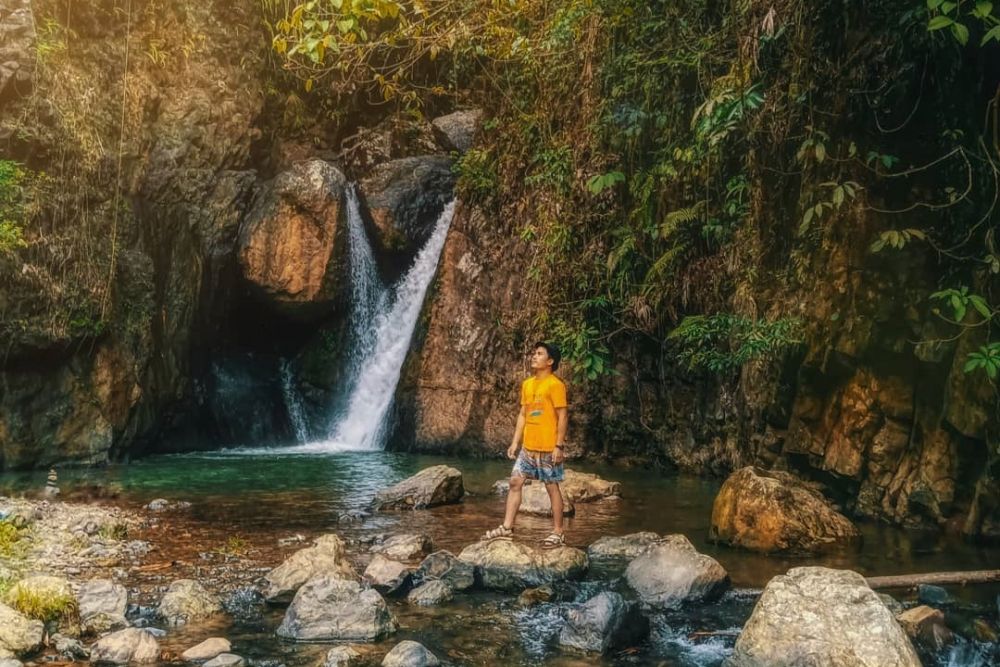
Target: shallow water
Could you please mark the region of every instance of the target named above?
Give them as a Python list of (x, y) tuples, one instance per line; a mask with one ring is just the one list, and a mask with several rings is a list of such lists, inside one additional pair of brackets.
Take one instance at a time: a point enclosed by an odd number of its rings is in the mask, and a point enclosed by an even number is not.
[[(69, 498), (95, 486), (120, 488), (119, 502), (136, 505), (160, 497), (192, 502), (180, 528), (171, 521), (153, 529), (183, 531), (158, 554), (161, 559), (197, 560), (211, 544), (222, 545), (231, 534), (258, 548), (257, 563), (270, 566), (301, 545), (278, 550), (277, 540), (297, 533), (307, 537), (334, 531), (351, 540), (358, 555), (367, 550), (358, 545), (385, 533), (425, 532), (437, 546), (456, 553), (502, 519), (503, 499), (491, 492), (493, 482), (508, 475), (510, 464), (504, 461), (442, 458), (383, 452), (311, 453), (258, 449), (154, 457), (104, 469), (60, 470), (60, 484)], [(877, 575), (996, 567), (1000, 560), (999, 548), (977, 546), (935, 533), (911, 532), (880, 524), (862, 524), (864, 542), (858, 547), (809, 558), (759, 555), (710, 544), (706, 541), (713, 500), (720, 481), (584, 464), (570, 467), (622, 482), (623, 499), (577, 505), (576, 516), (567, 518), (567, 542), (583, 548), (600, 536), (645, 531), (686, 534), (699, 549), (720, 561), (730, 573), (735, 590), (714, 604), (654, 619), (652, 638), (636, 651), (609, 657), (606, 664), (718, 665), (729, 652), (735, 635), (752, 608), (754, 597), (745, 590), (761, 588), (771, 577), (795, 566), (819, 564)], [(403, 638), (415, 638), (455, 664), (598, 664), (591, 658), (558, 650), (553, 643), (565, 605), (544, 604), (523, 611), (510, 596), (479, 593), (457, 596), (453, 603), (428, 610), (392, 602), (402, 630), (384, 643), (384, 650)], [(469, 494), (461, 504), (418, 511), (373, 514), (358, 522), (341, 522), (342, 515), (366, 511), (374, 493), (428, 466), (442, 463), (462, 469)], [(260, 614), (226, 623), (225, 627), (194, 627), (170, 634), (162, 644), (179, 652), (204, 637), (223, 631), (234, 643), (234, 651), (256, 659), (306, 665), (315, 663), (328, 647), (295, 645), (277, 641), (271, 634), (280, 621), (281, 611), (265, 610)], [(975, 587), (951, 591), (964, 602), (990, 610), (997, 588)], [(547, 533), (551, 520), (522, 515), (517, 526), (518, 539), (539, 539)], [(44, 485), (44, 473), (5, 475), (1, 480), (13, 491)], [(583, 585), (577, 597), (583, 600), (599, 587), (615, 586), (613, 570), (594, 573), (605, 581)], [(716, 636), (689, 638), (696, 631), (715, 631)]]

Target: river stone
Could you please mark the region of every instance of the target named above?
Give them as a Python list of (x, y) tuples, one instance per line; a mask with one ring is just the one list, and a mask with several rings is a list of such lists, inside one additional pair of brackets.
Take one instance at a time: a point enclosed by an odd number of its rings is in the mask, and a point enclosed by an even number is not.
[(183, 652), (180, 657), (185, 661), (194, 662), (199, 662), (209, 660), (218, 656), (231, 650), (231, 644), (227, 639), (218, 637), (213, 637), (207, 639)]
[[(551, 502), (545, 485), (540, 483), (526, 483), (522, 488), (522, 499), (519, 511), (529, 514), (544, 516), (553, 516)], [(575, 515), (575, 507), (563, 490), (563, 516), (571, 516)]]
[(455, 179), (450, 156), (424, 155), (401, 158), (377, 165), (359, 183), (359, 192), (367, 204), (374, 232), (374, 240), (380, 255), (401, 253), (401, 264), (405, 266), (405, 259), (412, 257), (428, 240), (446, 204), (452, 199)]
[(222, 653), (205, 663), (204, 667), (242, 667), (245, 663), (244, 658), (238, 655), (226, 652), (228, 653)]
[(345, 580), (328, 575), (320, 575), (311, 579), (298, 590), (277, 631), (279, 637), (300, 641), (373, 641), (394, 633), (399, 626), (380, 594), (372, 589), (363, 589), (357, 582)]
[(640, 532), (621, 536), (604, 536), (592, 543), (587, 550), (588, 556), (592, 559), (633, 559), (641, 554), (661, 538), (658, 534), (651, 532)]
[(159, 646), (155, 638), (149, 633), (137, 628), (128, 628), (113, 633), (101, 638), (90, 647), (92, 663), (108, 663), (117, 664), (140, 663), (149, 663), (158, 662), (160, 655)]
[(605, 480), (595, 474), (578, 472), (566, 468), (564, 481), (561, 485), (564, 497), (574, 503), (587, 503), (621, 496), (621, 483)]
[(606, 653), (616, 648), (630, 646), (642, 640), (649, 632), (649, 622), (641, 613), (637, 603), (625, 600), (621, 595), (615, 592), (602, 592), (582, 604), (573, 607), (566, 613), (566, 622), (559, 635), (559, 644), (587, 651)]
[(338, 253), (344, 244), (341, 211), (346, 195), (347, 180), (336, 167), (318, 158), (297, 162), (269, 183), (258, 196), (240, 228), (237, 255), (241, 275), (259, 299), (278, 311), (301, 320), (312, 320), (326, 315), (342, 288), (344, 260)]
[(943, 612), (925, 605), (920, 605), (896, 615), (896, 619), (909, 637), (932, 651), (938, 651), (953, 640), (952, 633), (945, 624), (945, 616)]
[(161, 600), (157, 609), (157, 616), (163, 619), (169, 625), (178, 626), (183, 624), (208, 618), (223, 611), (221, 602), (217, 596), (206, 589), (200, 582), (190, 579), (183, 579), (172, 582)]
[(432, 580), (419, 586), (411, 591), (407, 597), (407, 602), (421, 606), (434, 606), (452, 600), (454, 596), (451, 588), (445, 582), (438, 580)]
[(846, 570), (837, 570), (820, 567), (800, 567), (775, 577), (768, 583), (735, 645), (732, 656), (724, 663), (725, 667), (796, 667), (800, 666), (861, 667), (920, 667), (921, 663), (909, 639), (889, 611), (860, 574)]
[(110, 630), (123, 628), (128, 626), (128, 622), (125, 617), (128, 597), (127, 588), (108, 579), (96, 579), (82, 583), (77, 594), (79, 610), (83, 631), (92, 634), (100, 634)]
[(482, 116), (482, 111), (477, 109), (458, 111), (433, 119), (431, 123), (435, 136), (444, 148), (464, 153), (472, 147), (475, 134), (479, 126)]
[(714, 559), (698, 552), (685, 536), (679, 534), (667, 536), (631, 561), (626, 570), (626, 579), (630, 587), (637, 593), (644, 604), (657, 608), (673, 608), (690, 601), (710, 600), (719, 596), (729, 585), (729, 577), (725, 569)]
[(267, 574), (264, 594), (267, 601), (273, 603), (288, 603), (298, 589), (308, 580), (318, 575), (323, 575), (354, 580), (357, 576), (355, 570), (348, 560), (345, 543), (336, 534), (327, 534), (316, 539), (313, 546), (300, 550), (287, 559), (279, 566)]
[(558, 581), (581, 578), (588, 568), (588, 559), (584, 552), (576, 548), (565, 546), (552, 549), (541, 549), (510, 540), (479, 541), (468, 546), (459, 554), (459, 559), (475, 566), (485, 588), (507, 591), (516, 591)]
[(30, 619), (4, 604), (0, 602), (0, 650), (5, 650), (19, 656), (31, 653), (40, 648), (44, 637), (44, 626), (41, 621)]
[(49, 645), (53, 647), (59, 656), (69, 661), (84, 660), (89, 659), (89, 650), (77, 639), (57, 633), (49, 637)]
[(386, 596), (399, 592), (407, 587), (410, 583), (413, 570), (404, 564), (387, 558), (380, 554), (376, 554), (366, 569), (363, 576), (364, 581)]
[(408, 561), (420, 559), (433, 551), (433, 544), (430, 538), (422, 534), (403, 534), (391, 536), (383, 542), (370, 548), (373, 553), (381, 554), (390, 559), (400, 561)]
[(953, 603), (953, 599), (947, 590), (940, 586), (925, 584), (919, 584), (917, 588), (917, 600), (923, 604), (933, 606), (946, 606)]
[(11, 657), (5, 658), (0, 655), (0, 667), (23, 667), (23, 663), (15, 658)]
[(445, 582), (455, 591), (463, 591), (473, 587), (475, 583), (475, 569), (473, 565), (457, 558), (450, 552), (446, 550), (440, 550), (426, 557), (413, 575), (413, 583), (417, 585), (433, 580), (440, 580)]
[(329, 650), (326, 655), (322, 667), (347, 667), (358, 663), (363, 655), (360, 652), (351, 646), (339, 646)]
[(411, 640), (404, 640), (391, 649), (381, 663), (382, 667), (437, 667), (441, 664), (438, 658), (421, 644)]
[(711, 539), (755, 551), (765, 552), (790, 551), (809, 553), (834, 545), (852, 542), (860, 538), (860, 533), (850, 520), (835, 510), (820, 492), (794, 476), (782, 471), (764, 471), (751, 465), (733, 473), (723, 484), (714, 501), (710, 532)]
[(373, 503), (376, 509), (381, 510), (431, 507), (458, 502), (464, 494), (463, 474), (457, 469), (444, 465), (438, 465), (427, 468), (389, 488), (378, 492)]

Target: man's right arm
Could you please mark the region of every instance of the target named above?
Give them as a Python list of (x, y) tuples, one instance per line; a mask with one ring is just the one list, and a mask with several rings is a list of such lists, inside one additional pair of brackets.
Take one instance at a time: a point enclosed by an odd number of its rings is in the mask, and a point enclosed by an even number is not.
[(507, 451), (508, 458), (513, 459), (516, 457), (521, 441), (525, 424), (525, 406), (521, 406), (518, 416), (514, 435), (510, 446)]

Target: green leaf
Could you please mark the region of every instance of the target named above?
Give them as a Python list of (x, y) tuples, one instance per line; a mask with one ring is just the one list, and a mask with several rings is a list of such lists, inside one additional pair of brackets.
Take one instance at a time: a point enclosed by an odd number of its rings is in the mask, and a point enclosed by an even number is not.
[(968, 27), (960, 23), (955, 23), (951, 26), (951, 30), (957, 41), (963, 46), (968, 43), (969, 35)]
[(833, 192), (832, 199), (833, 203), (838, 207), (842, 205), (844, 201), (844, 190), (842, 186), (836, 188)]
[(974, 295), (969, 298), (970, 303), (976, 311), (980, 313), (987, 320), (991, 318), (993, 313), (983, 297), (976, 295)]
[(963, 367), (963, 373), (969, 373), (977, 368), (981, 365), (981, 361), (977, 358), (971, 358), (966, 361)]
[(995, 26), (986, 33), (981, 41), (981, 46), (983, 46), (991, 39), (1000, 43), (1000, 25)]
[(946, 16), (940, 15), (934, 17), (929, 21), (928, 26), (929, 31), (939, 30), (947, 27), (953, 24), (954, 20)]
[(957, 7), (957, 3), (947, 0), (941, 3), (940, 10), (946, 14), (950, 13)]
[(928, 9), (933, 10), (937, 9), (941, 5), (944, 0), (927, 0), (927, 5)]
[(817, 143), (815, 150), (815, 155), (817, 162), (823, 162), (826, 156), (826, 151), (824, 143)]
[(980, 0), (976, 4), (973, 14), (980, 19), (984, 19), (992, 13), (993, 8), (993, 4), (992, 2)]

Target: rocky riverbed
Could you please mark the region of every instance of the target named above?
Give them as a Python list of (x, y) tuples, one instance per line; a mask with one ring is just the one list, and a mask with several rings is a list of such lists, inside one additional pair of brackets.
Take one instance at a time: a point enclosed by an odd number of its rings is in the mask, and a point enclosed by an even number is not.
[[(47, 663), (190, 663), (220, 667), (298, 665), (570, 664), (777, 665), (762, 647), (807, 646), (811, 654), (846, 665), (921, 664), (988, 665), (1000, 655), (996, 637), (999, 609), (954, 598), (946, 590), (894, 591), (894, 599), (873, 593), (858, 573), (828, 567), (795, 567), (767, 582), (762, 593), (733, 580), (724, 565), (682, 535), (647, 532), (607, 535), (547, 552), (537, 547), (533, 534), (520, 532), (514, 541), (476, 542), (476, 534), (462, 534), (461, 508), (475, 505), (457, 469), (438, 465), (371, 496), (402, 498), (395, 509), (345, 512), (328, 531), (283, 531), (280, 526), (265, 535), (228, 532), (218, 520), (204, 521), (199, 501), (182, 499), (71, 501), (0, 497), (3, 531), (0, 650), (6, 667)], [(628, 504), (628, 489), (588, 477), (589, 488), (607, 488), (608, 494), (574, 494), (582, 514), (605, 503)], [(411, 531), (413, 523), (400, 522), (396, 530), (385, 532), (378, 518), (421, 516), (453, 537)], [(431, 502), (405, 503), (406, 498), (435, 499)]]

